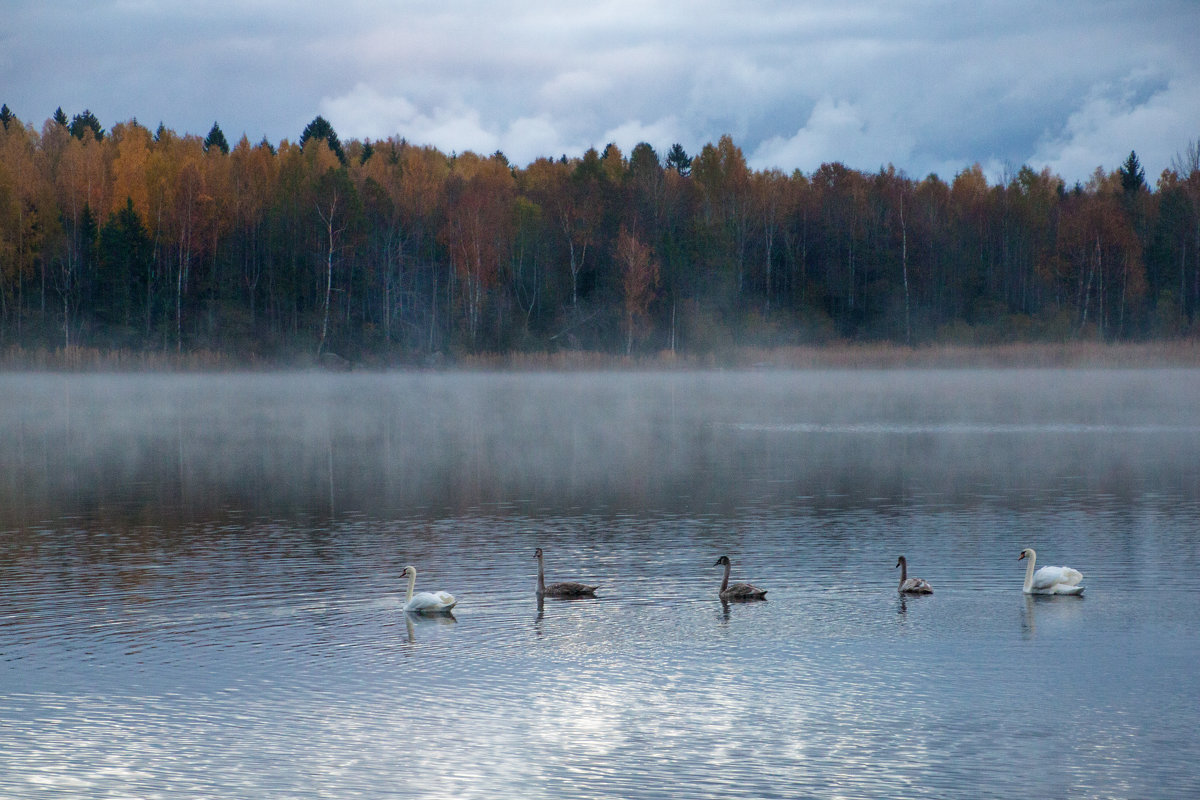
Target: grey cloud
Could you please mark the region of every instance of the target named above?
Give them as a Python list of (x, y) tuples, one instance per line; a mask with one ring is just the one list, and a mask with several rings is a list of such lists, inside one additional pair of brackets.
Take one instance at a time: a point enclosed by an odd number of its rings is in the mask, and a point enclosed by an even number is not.
[(398, 135), (449, 150), (502, 148), (517, 162), (604, 146), (606, 139), (647, 135), (661, 151), (677, 140), (691, 151), (730, 132), (756, 166), (811, 171), (827, 160), (871, 170), (889, 162), (915, 176), (956, 171), (971, 164), (1052, 166), (1070, 181), (1086, 178), (1096, 166), (1115, 168), (1131, 148), (1139, 151), (1151, 176), (1200, 133), (1195, 104), (1200, 65), (1193, 39), (1200, 22), (1200, 6), (1192, 2), (884, 2), (880, 0), (829, 2), (676, 3), (600, 2), (577, 8), (542, 0), (524, 3), (404, 3), (346, 0), (336, 10), (265, 0), (244, 3), (118, 2), (89, 4), (12, 0), (0, 61), (0, 81), (13, 112), (38, 126), (59, 104), (71, 114), (90, 107), (107, 126), (131, 117), (202, 135), (216, 118), (228, 135), (294, 139), (313, 115), (326, 113), (344, 139)]

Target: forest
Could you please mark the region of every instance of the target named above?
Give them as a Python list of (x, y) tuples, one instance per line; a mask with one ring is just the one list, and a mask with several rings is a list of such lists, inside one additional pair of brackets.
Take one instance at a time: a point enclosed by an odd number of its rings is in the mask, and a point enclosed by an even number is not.
[(1023, 166), (991, 183), (977, 164), (946, 180), (933, 173), (917, 180), (891, 165), (870, 173), (827, 162), (810, 173), (753, 169), (729, 135), (691, 155), (677, 143), (661, 154), (645, 142), (625, 154), (616, 146), (514, 166), (503, 154), (446, 153), (399, 138), (342, 142), (327, 120), (317, 116), (294, 141), (229, 144), (216, 122), (205, 137), (123, 121), (106, 130), (89, 110), (69, 118), (60, 108), (38, 129), (3, 106), (0, 116), (0, 348), (220, 354), (229, 360), (287, 364), (328, 360), (363, 365), (441, 364), (467, 355), (577, 351), (624, 355), (712, 353), (739, 347), (766, 348), (839, 342), (887, 342), (903, 345), (1156, 340), (1200, 336), (1200, 144), (1189, 142), (1151, 186), (1134, 151), (1111, 172), (1100, 166), (1087, 183), (1068, 186), (1057, 175)]

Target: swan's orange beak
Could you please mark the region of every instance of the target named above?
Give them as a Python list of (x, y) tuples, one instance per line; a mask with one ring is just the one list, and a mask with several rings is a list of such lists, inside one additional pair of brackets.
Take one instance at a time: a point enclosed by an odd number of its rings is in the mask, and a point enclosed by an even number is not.
[(1018, 560), (1022, 560), (1026, 557), (1024, 551), (1022, 551), (1018, 558)]

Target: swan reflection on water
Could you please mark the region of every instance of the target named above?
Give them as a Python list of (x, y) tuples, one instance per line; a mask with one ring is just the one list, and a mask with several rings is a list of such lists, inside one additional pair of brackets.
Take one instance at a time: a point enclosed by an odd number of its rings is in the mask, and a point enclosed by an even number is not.
[(1022, 624), (1022, 633), (1025, 638), (1034, 638), (1037, 634), (1037, 616), (1041, 613), (1044, 622), (1074, 622), (1081, 614), (1085, 598), (1081, 595), (1049, 595), (1027, 594), (1024, 597), (1024, 608)]
[(415, 626), (436, 626), (456, 624), (457, 620), (451, 612), (445, 612), (435, 615), (430, 615), (410, 611), (406, 611), (404, 615), (409, 642), (415, 642)]

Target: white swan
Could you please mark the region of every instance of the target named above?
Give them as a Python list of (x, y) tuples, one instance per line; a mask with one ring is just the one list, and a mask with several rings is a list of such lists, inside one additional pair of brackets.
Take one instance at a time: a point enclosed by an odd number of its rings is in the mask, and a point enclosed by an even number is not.
[(901, 569), (900, 581), (898, 591), (901, 593), (919, 593), (924, 594), (933, 592), (932, 586), (925, 580), (920, 578), (908, 578), (906, 558), (902, 555), (898, 559), (896, 566)]
[(748, 600), (764, 600), (768, 590), (744, 583), (729, 584), (729, 580), (731, 572), (731, 563), (728, 557), (723, 554), (713, 566), (724, 565), (724, 574), (718, 596), (723, 600), (733, 600), (737, 601)]
[(457, 601), (452, 595), (443, 591), (435, 592), (421, 592), (414, 595), (414, 590), (416, 578), (416, 571), (413, 566), (409, 565), (404, 568), (403, 573), (409, 579), (404, 610), (411, 612), (431, 614), (432, 613), (447, 613), (456, 605)]
[(1048, 594), (1081, 595), (1085, 588), (1081, 583), (1083, 576), (1081, 572), (1070, 567), (1044, 566), (1035, 572), (1036, 553), (1031, 547), (1021, 551), (1018, 560), (1029, 558), (1023, 588), (1025, 594)]

